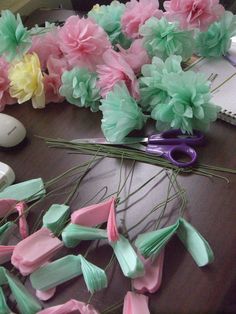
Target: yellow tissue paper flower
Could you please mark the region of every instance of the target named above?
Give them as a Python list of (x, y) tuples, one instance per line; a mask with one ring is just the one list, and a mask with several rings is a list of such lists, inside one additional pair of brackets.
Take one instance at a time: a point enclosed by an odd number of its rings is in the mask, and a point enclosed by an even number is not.
[(92, 12), (93, 11), (97, 12), (101, 10), (101, 8), (99, 4), (95, 4), (92, 8)]
[(31, 99), (32, 99), (32, 104), (34, 108), (45, 108), (45, 97), (43, 80), (43, 76), (41, 71), (40, 62), (37, 54), (33, 53), (34, 54), (26, 54), (21, 61), (15, 62), (10, 66), (9, 70), (9, 74), (8, 74), (10, 82), (10, 94), (13, 98), (17, 98), (19, 104), (23, 103)]

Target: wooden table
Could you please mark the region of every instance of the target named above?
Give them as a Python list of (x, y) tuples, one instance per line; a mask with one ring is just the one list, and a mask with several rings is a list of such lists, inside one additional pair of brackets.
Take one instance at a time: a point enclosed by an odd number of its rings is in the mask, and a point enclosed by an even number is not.
[[(165, 250), (164, 272), (161, 289), (155, 294), (150, 296), (150, 313), (236, 313), (235, 297), (236, 277), (236, 252), (235, 248), (236, 238), (236, 216), (235, 212), (236, 196), (236, 175), (226, 175), (230, 180), (229, 184), (220, 179), (211, 179), (195, 175), (186, 175), (180, 177), (181, 184), (187, 191), (188, 202), (185, 216), (210, 243), (215, 254), (215, 260), (213, 264), (202, 269), (197, 267), (191, 257), (177, 238), (170, 241)], [(48, 105), (45, 110), (35, 110), (28, 104), (8, 106), (5, 112), (21, 120), (27, 129), (27, 142), (14, 149), (0, 152), (0, 160), (10, 165), (15, 170), (17, 182), (39, 177), (48, 180), (84, 160), (83, 156), (69, 154), (65, 151), (48, 148), (43, 141), (34, 136), (39, 135), (47, 137), (60, 137), (70, 139), (76, 138), (101, 136), (100, 123), (100, 114), (90, 112), (65, 103)], [(200, 162), (236, 168), (236, 160), (235, 127), (218, 120), (211, 128), (207, 136), (208, 142), (206, 146), (198, 149)], [(109, 193), (116, 190), (119, 177), (120, 162), (113, 159), (105, 159), (86, 177), (80, 188), (78, 197), (71, 203), (72, 210), (76, 209), (93, 197), (102, 186), (109, 185)], [(91, 302), (101, 311), (110, 305), (123, 299), (126, 291), (130, 289), (130, 281), (121, 274), (118, 264), (114, 263), (108, 272), (109, 288), (95, 294)], [(153, 190), (150, 185), (133, 200), (134, 206), (126, 212), (126, 216), (118, 217), (126, 220), (128, 227), (152, 208), (152, 205), (160, 201), (165, 197), (168, 179), (160, 178)], [(82, 278), (76, 278), (60, 286), (54, 298), (45, 304), (46, 307), (65, 302), (71, 298), (87, 301), (89, 296)], [(158, 171), (158, 167), (150, 166), (143, 164), (136, 164), (132, 184), (127, 184), (124, 190), (126, 195)], [(104, 243), (99, 249), (92, 249), (88, 256), (89, 260), (104, 268), (108, 262), (112, 252), (111, 248)], [(66, 195), (62, 194), (49, 199), (32, 211), (28, 217), (31, 227), (41, 210), (46, 210), (50, 204), (61, 202), (65, 199)], [(179, 202), (174, 202), (170, 205), (168, 213), (162, 221), (161, 225), (167, 225), (175, 221)], [(84, 252), (88, 244), (83, 244), (76, 248), (75, 253)], [(123, 179), (127, 174), (131, 163), (127, 162), (123, 168)], [(110, 313), (122, 313), (122, 307)], [(139, 233), (143, 226), (134, 231)], [(156, 219), (154, 214), (150, 220)]]

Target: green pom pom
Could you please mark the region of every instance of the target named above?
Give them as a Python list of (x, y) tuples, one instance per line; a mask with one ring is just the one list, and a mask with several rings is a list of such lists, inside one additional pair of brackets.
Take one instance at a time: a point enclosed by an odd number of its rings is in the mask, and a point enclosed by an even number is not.
[(97, 77), (95, 73), (90, 73), (87, 69), (83, 68), (75, 68), (70, 71), (64, 72), (62, 76), (62, 85), (59, 91), (62, 96), (64, 96), (69, 103), (76, 105), (80, 107), (86, 107), (86, 108), (90, 107), (91, 111), (99, 111), (100, 99), (99, 90), (96, 86)]
[(123, 140), (130, 132), (136, 129), (141, 129), (146, 121), (146, 117), (145, 117), (135, 101), (130, 95), (125, 84), (123, 83), (116, 84), (113, 90), (107, 94), (106, 99), (101, 100), (102, 104), (99, 109), (103, 112), (102, 127), (103, 132), (107, 140), (111, 142), (119, 142)]
[(178, 55), (182, 56), (183, 60), (187, 59), (192, 55), (193, 51), (194, 42), (193, 35), (192, 31), (181, 30), (179, 27), (177, 21), (176, 23), (172, 22), (172, 23), (168, 22), (164, 17), (159, 20), (155, 17), (152, 17), (146, 21), (146, 22), (140, 29), (140, 33), (143, 37), (144, 42), (144, 46), (148, 52), (150, 56), (157, 56), (164, 59), (171, 55)]
[(31, 40), (29, 32), (24, 26), (18, 13), (16, 18), (9, 10), (5, 10), (1, 12), (0, 25), (0, 55), (4, 55), (4, 56), (9, 62), (18, 56), (20, 57), (30, 48), (31, 44)]
[(168, 103), (163, 103), (156, 106), (151, 113), (153, 119), (157, 120), (157, 129), (174, 128), (180, 129), (185, 133), (192, 133), (193, 129), (198, 129), (204, 131), (208, 129), (210, 122), (215, 121), (217, 117), (217, 114), (221, 108), (215, 105), (210, 102), (211, 97), (210, 88), (210, 83), (202, 73), (195, 73), (190, 71), (177, 74), (173, 73), (164, 75), (163, 84), (167, 86), (167, 91), (171, 99)]
[(167, 58), (164, 63), (159, 57), (153, 57), (151, 64), (147, 64), (142, 66), (142, 71), (141, 69), (142, 76), (139, 80), (140, 93), (141, 97), (140, 103), (144, 110), (148, 112), (152, 111), (157, 104), (167, 102), (169, 98), (168, 94), (166, 90), (166, 86), (162, 83), (163, 75), (169, 73), (181, 73), (182, 71), (181, 65), (182, 57), (173, 55)]
[(229, 49), (231, 45), (231, 37), (236, 36), (236, 15), (233, 15), (230, 11), (226, 11), (223, 17), (219, 21), (215, 22), (210, 26), (206, 32), (199, 32), (196, 36), (196, 52), (200, 55), (204, 57), (219, 57), (226, 54)]
[(131, 40), (127, 38), (126, 37), (122, 32), (121, 27), (121, 18), (125, 10), (125, 5), (116, 1), (112, 1), (110, 5), (106, 5), (98, 6), (100, 5), (95, 5), (92, 10), (88, 12), (88, 14), (89, 18), (94, 19), (97, 24), (101, 26), (108, 35), (110, 40), (113, 45), (118, 44), (120, 44), (123, 48), (127, 48), (131, 45)]

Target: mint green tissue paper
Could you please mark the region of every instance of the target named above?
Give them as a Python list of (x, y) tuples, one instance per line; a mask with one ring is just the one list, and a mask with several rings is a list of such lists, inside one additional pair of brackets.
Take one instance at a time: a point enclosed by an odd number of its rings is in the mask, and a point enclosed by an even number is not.
[(47, 212), (44, 214), (43, 219), (43, 226), (47, 227), (49, 229), (55, 234), (57, 234), (64, 226), (68, 218), (70, 213), (70, 207), (64, 204), (54, 204), (52, 205), (51, 205)]

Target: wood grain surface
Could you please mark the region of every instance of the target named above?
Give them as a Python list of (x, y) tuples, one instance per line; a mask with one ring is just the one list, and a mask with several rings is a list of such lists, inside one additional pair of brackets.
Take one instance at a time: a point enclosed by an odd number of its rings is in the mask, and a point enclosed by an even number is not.
[[(236, 313), (234, 296), (236, 279), (236, 252), (235, 248), (236, 238), (236, 206), (236, 175), (227, 175), (230, 180), (229, 184), (220, 179), (211, 179), (195, 175), (186, 175), (179, 178), (182, 186), (186, 189), (188, 201), (186, 213), (186, 217), (209, 242), (215, 254), (215, 260), (213, 264), (204, 268), (198, 268), (177, 238), (170, 241), (166, 248), (163, 280), (161, 288), (156, 294), (150, 296), (150, 309), (152, 314), (163, 313)], [(46, 181), (84, 160), (84, 156), (69, 154), (65, 151), (49, 148), (36, 135), (48, 137), (59, 137), (68, 139), (101, 136), (100, 123), (101, 117), (99, 113), (94, 113), (65, 103), (48, 105), (45, 110), (35, 110), (28, 104), (8, 106), (5, 112), (19, 119), (27, 129), (27, 141), (18, 147), (10, 150), (0, 151), (0, 160), (10, 165), (15, 170), (17, 183), (32, 178), (41, 177)], [(207, 145), (198, 149), (200, 161), (205, 163), (236, 168), (236, 147), (235, 140), (236, 130), (233, 126), (217, 120), (207, 135)], [(105, 159), (94, 168), (85, 179), (80, 188), (78, 196), (71, 203), (71, 210), (77, 209), (94, 196), (106, 184), (109, 192), (115, 192), (119, 180), (120, 162), (113, 159)], [(121, 227), (124, 219), (128, 228), (149, 212), (154, 204), (164, 199), (167, 187), (167, 180), (165, 176), (156, 179), (155, 186), (149, 186), (138, 194), (133, 200), (124, 204), (124, 211), (118, 220)], [(101, 312), (109, 306), (122, 300), (126, 292), (130, 287), (130, 281), (122, 275), (117, 262), (108, 270), (109, 288), (94, 295), (91, 301)], [(87, 301), (89, 296), (82, 278), (76, 278), (58, 287), (55, 297), (43, 305), (46, 307), (62, 303), (72, 298)], [(155, 173), (159, 171), (158, 167), (137, 163), (134, 172), (131, 182), (125, 187), (123, 197), (143, 183)], [(111, 257), (112, 249), (106, 244), (101, 242), (98, 249), (93, 245), (87, 259), (104, 268)], [(41, 210), (46, 210), (50, 204), (64, 201), (69, 190), (65, 189), (58, 195), (54, 195), (32, 210), (28, 218), (32, 227)], [(175, 221), (178, 213), (178, 202), (172, 202), (161, 223), (162, 227)], [(126, 177), (132, 162), (124, 163), (122, 178)], [(146, 223), (133, 230), (132, 238), (143, 229), (149, 229)], [(77, 253), (85, 251), (89, 243), (83, 243), (72, 252)], [(155, 214), (150, 217), (149, 225), (155, 220)], [(110, 313), (122, 313), (122, 307)], [(32, 290), (27, 280), (26, 286)], [(63, 254), (72, 251), (66, 250)]]

